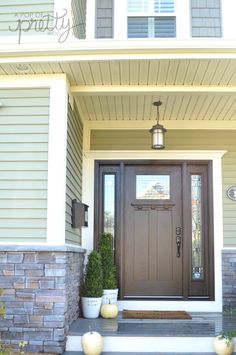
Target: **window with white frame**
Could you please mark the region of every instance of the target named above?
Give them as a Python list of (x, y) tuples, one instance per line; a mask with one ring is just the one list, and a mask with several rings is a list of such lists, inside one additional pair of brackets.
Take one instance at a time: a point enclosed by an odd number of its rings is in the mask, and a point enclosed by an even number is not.
[(176, 37), (176, 21), (175, 4), (175, 0), (128, 0), (128, 10), (127, 8), (128, 16), (127, 22), (128, 28), (128, 38), (171, 38)]

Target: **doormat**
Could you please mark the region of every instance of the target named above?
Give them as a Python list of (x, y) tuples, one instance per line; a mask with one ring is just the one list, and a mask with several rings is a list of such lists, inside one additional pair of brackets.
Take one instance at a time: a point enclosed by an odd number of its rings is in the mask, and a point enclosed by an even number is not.
[(191, 315), (188, 313), (184, 311), (160, 311), (132, 310), (123, 310), (122, 313), (122, 317), (126, 319), (192, 319)]

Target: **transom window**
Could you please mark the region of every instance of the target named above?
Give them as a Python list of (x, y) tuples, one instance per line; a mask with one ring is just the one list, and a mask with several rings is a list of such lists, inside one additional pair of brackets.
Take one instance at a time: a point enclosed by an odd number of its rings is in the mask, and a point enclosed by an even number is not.
[(128, 0), (128, 38), (167, 38), (176, 37), (176, 25), (175, 4), (175, 0)]

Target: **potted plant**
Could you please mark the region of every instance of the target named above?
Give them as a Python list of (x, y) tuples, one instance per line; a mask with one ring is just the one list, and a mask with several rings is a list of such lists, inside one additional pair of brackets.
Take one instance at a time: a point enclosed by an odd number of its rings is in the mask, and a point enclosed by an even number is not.
[(102, 281), (102, 270), (101, 255), (95, 250), (90, 253), (88, 257), (88, 261), (86, 265), (85, 277), (84, 282), (82, 286), (81, 297), (83, 317), (87, 318), (96, 318), (99, 316), (102, 299), (103, 290)]
[(101, 256), (103, 275), (103, 291), (102, 304), (115, 303), (117, 302), (118, 292), (116, 276), (116, 268), (114, 263), (113, 248), (113, 236), (109, 233), (102, 233), (100, 237), (99, 243), (98, 250)]
[(222, 331), (221, 333), (214, 338), (214, 341), (213, 346), (216, 353), (216, 354), (221, 355), (229, 355), (233, 353), (234, 347), (234, 343), (233, 338), (236, 337), (236, 331), (228, 331), (226, 332)]

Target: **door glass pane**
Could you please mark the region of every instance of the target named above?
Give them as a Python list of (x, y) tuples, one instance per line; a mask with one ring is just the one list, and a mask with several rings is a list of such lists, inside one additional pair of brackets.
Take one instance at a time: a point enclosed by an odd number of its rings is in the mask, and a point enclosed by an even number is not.
[(103, 218), (104, 224), (103, 228), (105, 233), (111, 233), (114, 238), (115, 217), (115, 174), (104, 174), (104, 201)]
[(136, 199), (146, 199), (163, 200), (170, 199), (170, 176), (168, 175), (137, 175), (136, 178)]
[(203, 279), (203, 246), (202, 223), (202, 175), (191, 175), (191, 197), (192, 219), (192, 279), (195, 280)]

